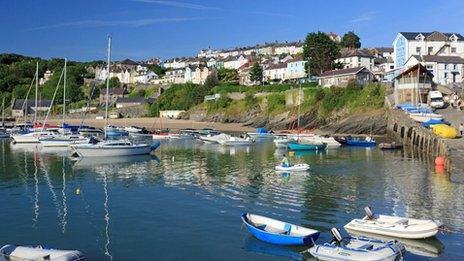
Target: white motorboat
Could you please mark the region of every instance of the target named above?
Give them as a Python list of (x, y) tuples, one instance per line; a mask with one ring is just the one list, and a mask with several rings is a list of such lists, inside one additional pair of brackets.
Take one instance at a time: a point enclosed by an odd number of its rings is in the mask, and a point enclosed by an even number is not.
[(277, 148), (287, 148), (288, 143), (294, 140), (286, 135), (275, 135), (273, 142)]
[(136, 126), (131, 126), (129, 127), (125, 127), (124, 130), (129, 133), (131, 134), (134, 133), (142, 133), (146, 130), (143, 128), (138, 127)]
[(40, 260), (63, 261), (73, 261), (84, 260), (85, 256), (80, 251), (76, 250), (66, 250), (50, 249), (44, 248), (40, 246), (34, 247), (27, 246), (5, 245), (0, 250), (0, 258), (2, 261), (4, 257), (6, 261), (7, 260)]
[(341, 144), (332, 137), (327, 137), (316, 135), (312, 135), (314, 136), (308, 136), (300, 137), (300, 141), (303, 143), (308, 143), (312, 144), (323, 143), (327, 145), (327, 148), (337, 148), (341, 146)]
[(296, 164), (292, 166), (286, 167), (279, 165), (275, 166), (275, 170), (278, 171), (288, 172), (305, 171), (309, 170), (310, 168), (309, 164), (308, 164), (302, 163), (304, 164)]
[(230, 136), (228, 139), (218, 140), (218, 142), (220, 145), (227, 146), (247, 146), (252, 144), (253, 142), (251, 139), (247, 138), (243, 138)]
[(71, 145), (80, 144), (87, 144), (90, 142), (90, 138), (86, 138), (82, 136), (78, 135), (55, 135), (53, 136), (47, 137), (43, 137), (39, 138), (40, 143), (45, 147), (66, 147)]
[(159, 142), (152, 145), (146, 144), (134, 144), (129, 141), (120, 140), (116, 140), (112, 141), (110, 140), (108, 141), (103, 141), (99, 143), (95, 144), (83, 144), (71, 145), (71, 147), (74, 151), (77, 156), (82, 157), (105, 157), (124, 156), (141, 155), (148, 154), (159, 146)]
[(331, 231), (335, 238), (329, 243), (315, 245), (308, 250), (311, 255), (320, 260), (332, 260), (337, 261), (342, 260), (355, 261), (388, 260), (392, 261), (397, 259), (405, 250), (404, 246), (400, 243), (396, 241), (384, 241), (373, 239), (357, 237), (348, 237), (342, 238), (339, 232), (335, 227)]
[(443, 119), (443, 116), (439, 114), (433, 113), (409, 113), (410, 119), (411, 117), (414, 121), (421, 122), (426, 122), (432, 120), (439, 120)]
[(258, 128), (257, 127), (256, 132), (247, 132), (247, 135), (252, 138), (255, 139), (270, 139), (274, 138), (274, 133), (270, 132), (265, 128)]
[(354, 219), (343, 227), (349, 232), (352, 231), (359, 233), (367, 233), (383, 235), (399, 238), (416, 239), (420, 239), (432, 237), (436, 235), (442, 225), (441, 222), (432, 220), (425, 220), (383, 215), (374, 215), (369, 207), (365, 207), (366, 216), (361, 219)]
[(221, 133), (222, 134), (214, 135), (210, 135), (202, 136), (198, 137), (201, 138), (199, 139), (207, 143), (219, 143), (219, 141), (223, 140), (227, 140), (231, 138), (231, 136), (227, 134)]
[(39, 143), (41, 138), (53, 137), (54, 136), (58, 134), (56, 132), (46, 131), (38, 131), (36, 132), (32, 132), (24, 134), (16, 134), (11, 136), (13, 140), (14, 143)]

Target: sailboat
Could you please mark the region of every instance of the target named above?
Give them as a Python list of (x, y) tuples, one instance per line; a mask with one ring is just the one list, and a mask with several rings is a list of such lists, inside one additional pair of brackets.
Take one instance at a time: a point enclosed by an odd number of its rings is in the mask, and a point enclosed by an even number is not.
[(296, 139), (293, 137), (291, 137), (295, 139), (293, 141), (289, 141), (287, 144), (288, 149), (297, 151), (306, 150), (321, 150), (326, 149), (327, 145), (321, 142), (305, 141), (302, 142), (300, 138), (300, 127), (301, 105), (301, 83), (299, 87), (298, 102), (298, 112), (297, 125), (298, 133)]
[[(56, 134), (55, 132), (49, 131), (48, 131), (44, 129), (45, 125), (43, 125), (43, 127), (39, 130), (24, 134), (18, 134), (12, 135), (13, 141), (15, 143), (39, 143), (39, 138), (43, 137), (52, 136)], [(35, 100), (34, 115), (34, 119), (33, 121), (35, 125), (37, 123), (38, 99), (38, 62), (36, 63), (35, 86)], [(23, 106), (25, 117), (27, 117), (28, 110), (27, 99), (30, 90), (29, 90), (27, 95), (26, 96), (26, 101), (23, 102)], [(32, 83), (31, 86), (32, 88)]]
[[(74, 154), (80, 157), (84, 157), (119, 156), (140, 155), (149, 154), (153, 150), (159, 147), (160, 143), (158, 142), (151, 144), (135, 144), (127, 140), (107, 140), (107, 128), (105, 128), (105, 132), (104, 139), (106, 140), (93, 144), (83, 144), (71, 145), (71, 147), (74, 151)], [(108, 47), (107, 68), (108, 74), (106, 82), (106, 91), (105, 114), (105, 126), (108, 126), (108, 114), (109, 92), (109, 84), (111, 64), (111, 37), (109, 37), (108, 42)]]
[(5, 103), (5, 97), (3, 97), (2, 106), (2, 125), (0, 129), (0, 138), (8, 138), (10, 137), (8, 133), (6, 132), (5, 128), (4, 119)]
[[(65, 57), (63, 73), (64, 77), (63, 82), (63, 122), (60, 130), (61, 132), (54, 135), (47, 136), (38, 138), (43, 147), (67, 147), (72, 144), (85, 144), (90, 142), (90, 138), (86, 138), (82, 136), (73, 134), (65, 128), (66, 110), (66, 90), (67, 64), (67, 60)], [(46, 121), (51, 109), (51, 105), (45, 119), (43, 126), (46, 126)], [(59, 87), (59, 84), (58, 84), (55, 91), (55, 95)]]

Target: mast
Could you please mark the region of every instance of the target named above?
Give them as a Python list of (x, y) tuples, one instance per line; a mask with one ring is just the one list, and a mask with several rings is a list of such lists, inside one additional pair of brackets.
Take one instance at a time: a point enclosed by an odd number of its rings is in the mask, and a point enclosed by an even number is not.
[(104, 125), (105, 133), (105, 140), (107, 136), (107, 135), (106, 131), (108, 123), (108, 111), (109, 93), (109, 88), (110, 76), (110, 72), (111, 66), (110, 68), (111, 58), (111, 37), (109, 37), (108, 40), (108, 48), (107, 53), (108, 51), (107, 58), (107, 73), (108, 73), (106, 81), (106, 93), (105, 116), (105, 127)]
[(38, 61), (36, 64), (36, 76), (35, 93), (35, 101), (34, 118), (33, 122), (34, 124), (37, 120), (37, 109), (38, 103), (37, 105), (38, 97)]
[(4, 118), (5, 114), (4, 116), (5, 104), (5, 97), (4, 95), (2, 102), (2, 129), (4, 126)]
[(65, 58), (64, 67), (63, 91), (63, 119), (62, 128), (65, 123), (66, 109), (66, 87), (67, 77), (66, 79), (67, 71), (67, 58)]

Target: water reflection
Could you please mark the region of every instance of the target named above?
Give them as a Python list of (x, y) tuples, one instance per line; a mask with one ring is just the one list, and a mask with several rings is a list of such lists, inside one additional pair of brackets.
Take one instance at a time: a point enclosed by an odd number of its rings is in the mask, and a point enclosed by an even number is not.
[[(76, 248), (93, 255), (93, 259), (163, 259), (172, 252), (177, 254), (176, 258), (220, 259), (224, 254), (234, 255), (239, 259), (301, 258), (301, 253), (292, 248), (276, 248), (258, 241), (239, 229), (239, 214), (246, 211), (269, 216), (326, 232), (332, 227), (341, 227), (353, 218), (363, 216), (362, 210), (365, 205), (370, 205), (379, 213), (439, 219), (457, 231), (451, 236), (445, 235), (429, 241), (414, 241), (410, 244), (408, 260), (421, 256), (458, 258), (464, 229), (464, 185), (449, 182), (449, 175), (435, 174), (424, 161), (416, 157), (405, 157), (405, 152), (343, 148), (325, 151), (296, 153), (289, 156), (292, 163), (303, 162), (312, 165), (308, 173), (275, 173), (274, 167), (286, 150), (275, 150), (272, 142), (265, 142), (248, 147), (230, 148), (195, 143), (191, 141), (180, 141), (172, 144), (166, 142), (154, 156), (92, 158), (72, 161), (66, 152), (50, 152), (33, 145), (23, 146), (2, 143), (2, 162), (9, 163), (0, 168), (0, 196), (16, 207), (4, 209), (5, 215), (0, 216), (0, 229), (10, 238), (16, 237), (17, 242), (30, 243), (30, 237), (44, 244), (57, 239), (56, 246)], [(33, 210), (31, 233), (18, 233), (18, 228), (6, 227), (12, 217), (30, 225), (31, 203)], [(188, 241), (181, 253), (173, 246), (182, 241)], [(324, 232), (320, 242), (331, 240)], [(83, 236), (88, 237), (88, 243), (75, 239)], [(81, 195), (75, 194), (75, 188), (82, 189)], [(143, 235), (144, 242), (134, 244)], [(216, 240), (198, 240), (202, 236)], [(254, 255), (257, 251), (267, 255)], [(162, 233), (162, 239), (154, 236)], [(131, 256), (136, 250), (138, 255)]]

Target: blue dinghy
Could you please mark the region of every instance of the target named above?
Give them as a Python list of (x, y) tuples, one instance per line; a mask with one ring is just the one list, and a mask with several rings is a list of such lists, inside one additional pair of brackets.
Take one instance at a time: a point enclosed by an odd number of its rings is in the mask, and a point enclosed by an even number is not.
[(249, 232), (258, 239), (269, 243), (281, 245), (308, 245), (313, 244), (318, 239), (320, 232), (316, 230), (306, 228), (270, 218), (258, 215), (248, 213), (244, 213), (241, 217)]
[(326, 148), (326, 144), (305, 144), (293, 142), (291, 142), (287, 144), (288, 148), (288, 149), (293, 150), (299, 151), (312, 150), (323, 150)]
[(373, 140), (369, 140), (353, 139), (349, 139), (346, 141), (346, 145), (352, 146), (365, 147), (372, 147), (376, 146), (376, 142)]

